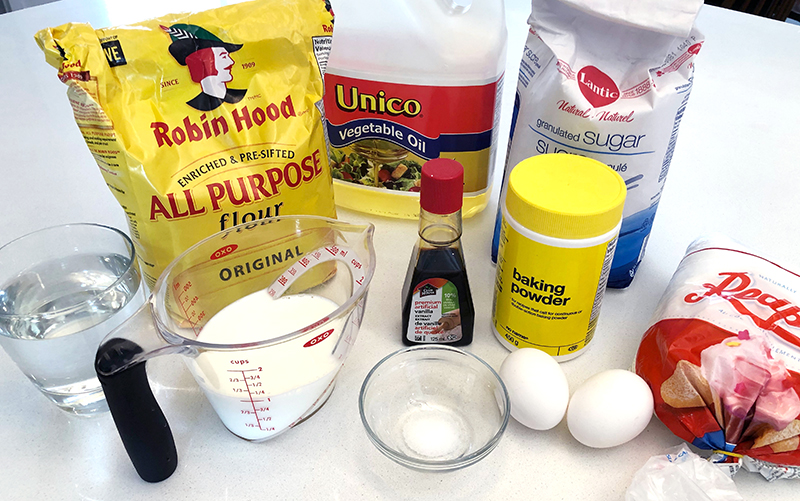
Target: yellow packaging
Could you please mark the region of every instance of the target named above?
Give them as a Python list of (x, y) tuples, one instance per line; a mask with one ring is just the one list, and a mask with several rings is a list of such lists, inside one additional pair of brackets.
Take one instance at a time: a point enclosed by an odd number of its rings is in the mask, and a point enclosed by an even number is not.
[(580, 355), (593, 338), (616, 244), (626, 192), (625, 182), (616, 172), (596, 160), (569, 154), (546, 154), (527, 159), (519, 163), (510, 174), (503, 213), (492, 316), (494, 333), (507, 348), (537, 348), (562, 361)]
[(335, 217), (331, 177), (320, 109), (323, 91), (322, 74), (331, 44), (332, 18), (324, 0), (263, 0), (233, 5), (200, 13), (170, 15), (129, 26), (95, 30), (87, 24), (69, 24), (40, 31), (35, 37), (50, 64), (59, 70), (58, 76), (68, 87), (67, 93), (77, 124), (111, 191), (125, 211), (144, 276), (150, 288), (173, 258), (202, 238), (235, 225), (277, 215), (306, 214)]

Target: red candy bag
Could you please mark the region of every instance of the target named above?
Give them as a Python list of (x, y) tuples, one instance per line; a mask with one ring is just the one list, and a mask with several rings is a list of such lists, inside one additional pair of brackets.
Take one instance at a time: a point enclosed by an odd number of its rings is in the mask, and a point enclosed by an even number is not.
[[(698, 447), (746, 457), (751, 462), (764, 462), (793, 467), (800, 467), (800, 276), (728, 240), (719, 238), (699, 239), (691, 244), (661, 299), (636, 355), (635, 370), (650, 386), (653, 392), (657, 417), (676, 435)], [(794, 476), (800, 469), (783, 468)]]

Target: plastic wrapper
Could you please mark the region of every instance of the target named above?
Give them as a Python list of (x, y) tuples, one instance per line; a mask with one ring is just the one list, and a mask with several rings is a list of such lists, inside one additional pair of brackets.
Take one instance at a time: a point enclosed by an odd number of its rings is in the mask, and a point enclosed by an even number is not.
[(698, 447), (719, 452), (724, 461), (737, 462), (743, 457), (758, 471), (767, 472), (771, 464), (783, 474), (764, 474), (766, 478), (792, 477), (800, 467), (800, 297), (800, 276), (724, 237), (700, 238), (690, 245), (660, 302), (636, 354), (635, 371), (648, 382), (653, 392), (657, 417), (677, 436)]
[(626, 493), (625, 501), (743, 501), (743, 497), (739, 494), (733, 481), (722, 469), (691, 451), (686, 445), (682, 445), (668, 451), (664, 454), (651, 457), (635, 475)]
[(198, 13), (169, 15), (128, 26), (98, 29), (79, 22), (42, 30), (35, 35), (48, 63), (58, 69), (58, 77), (65, 85), (76, 123), (107, 184), (126, 213), (142, 271), (150, 288), (172, 259), (200, 239), (239, 224), (281, 215), (306, 214), (335, 217), (332, 183), (322, 121), (323, 74), (331, 42), (332, 16), (323, 0), (264, 0), (233, 5)]

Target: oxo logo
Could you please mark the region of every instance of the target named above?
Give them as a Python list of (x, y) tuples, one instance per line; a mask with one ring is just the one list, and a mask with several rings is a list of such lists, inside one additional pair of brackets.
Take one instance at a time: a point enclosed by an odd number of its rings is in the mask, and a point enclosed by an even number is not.
[(326, 339), (334, 332), (334, 329), (330, 329), (326, 331), (310, 340), (303, 345), (303, 348), (313, 346)]
[(594, 66), (586, 66), (577, 72), (577, 79), (579, 88), (582, 94), (594, 108), (599, 108), (613, 103), (621, 96), (618, 87), (610, 77)]

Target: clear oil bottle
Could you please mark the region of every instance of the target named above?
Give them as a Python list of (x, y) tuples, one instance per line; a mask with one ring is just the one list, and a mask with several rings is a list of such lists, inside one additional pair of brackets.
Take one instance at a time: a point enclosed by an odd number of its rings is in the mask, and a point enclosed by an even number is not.
[(341, 0), (334, 3), (336, 16), (332, 46), (325, 72), (324, 102), (330, 164), (337, 206), (387, 217), (414, 219), (419, 217), (419, 195), (422, 165), (433, 158), (456, 159), (464, 168), (463, 204), (462, 215), (469, 218), (485, 208), (491, 195), (507, 43), (504, 0), (407, 0), (401, 1)]

